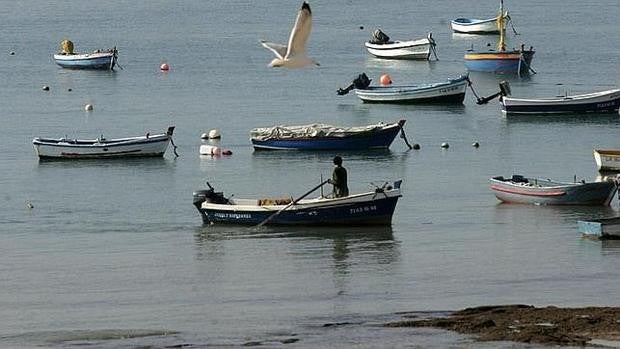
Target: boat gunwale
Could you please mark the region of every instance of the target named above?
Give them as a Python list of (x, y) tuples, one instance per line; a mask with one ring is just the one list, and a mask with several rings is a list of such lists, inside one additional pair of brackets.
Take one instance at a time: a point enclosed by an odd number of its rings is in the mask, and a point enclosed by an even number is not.
[[(366, 95), (379, 95), (413, 93), (454, 86), (459, 87), (467, 84), (468, 76), (464, 75), (444, 82), (432, 83), (417, 85), (376, 86), (371, 86), (364, 89), (354, 89), (355, 93), (359, 95), (361, 94)], [(373, 93), (367, 94), (363, 92), (378, 92), (381, 94)]]
[[(255, 205), (235, 204), (218, 204), (210, 203), (206, 201), (201, 204), (200, 208), (203, 210), (213, 210), (243, 212), (247, 211), (256, 212), (276, 212), (285, 208), (288, 211), (297, 211), (311, 209), (328, 209), (332, 207), (369, 202), (386, 199), (403, 197), (400, 189), (387, 190), (381, 193), (373, 192), (368, 192), (350, 195), (345, 197), (335, 198), (321, 198), (303, 199), (299, 201), (294, 205), (286, 204), (284, 205), (258, 205), (259, 198), (255, 199), (240, 199), (243, 200), (253, 200), (257, 203)], [(375, 196), (381, 196), (377, 198), (372, 198)]]
[[(410, 48), (418, 46), (429, 46), (430, 49), (431, 42), (427, 37), (422, 39), (403, 41), (396, 41), (388, 43), (382, 44), (376, 44), (369, 42), (365, 42), (365, 47), (369, 49), (380, 50), (394, 50)], [(424, 51), (419, 52), (423, 53)]]
[(145, 136), (125, 138), (105, 140), (101, 143), (98, 139), (92, 140), (67, 139), (59, 138), (61, 139), (34, 138), (32, 142), (34, 145), (38, 145), (54, 147), (81, 148), (96, 148), (124, 146), (142, 144), (155, 143), (168, 141), (170, 140), (170, 136), (166, 134), (160, 134), (156, 135), (150, 136), (148, 138)]
[[(582, 104), (578, 102), (587, 101), (585, 102), (594, 103), (593, 101), (589, 101), (585, 99), (593, 99), (603, 97), (617, 93), (619, 93), (617, 97), (610, 100), (611, 101), (616, 100), (620, 100), (620, 89), (610, 89), (612, 90), (599, 91), (590, 93), (575, 95), (570, 95), (558, 97), (537, 98), (518, 98), (506, 96), (503, 96), (500, 102), (503, 106), (506, 99), (510, 102), (525, 102), (546, 104), (551, 103), (574, 101), (578, 103), (571, 104)], [(563, 103), (560, 105), (569, 105), (570, 103)], [(603, 102), (609, 102), (607, 101), (600, 101)]]

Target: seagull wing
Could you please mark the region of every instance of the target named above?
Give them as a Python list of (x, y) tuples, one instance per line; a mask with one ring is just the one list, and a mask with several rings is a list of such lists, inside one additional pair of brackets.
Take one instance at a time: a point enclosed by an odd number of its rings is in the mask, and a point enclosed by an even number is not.
[(288, 46), (279, 44), (268, 42), (264, 41), (261, 41), (261, 45), (271, 51), (275, 54), (277, 58), (282, 59), (283, 59), (287, 52), (287, 47)]
[(305, 51), (305, 46), (311, 30), (312, 24), (312, 16), (310, 6), (305, 0), (297, 15), (296, 21), (289, 38), (288, 46), (288, 50), (285, 57), (287, 58), (303, 52)]

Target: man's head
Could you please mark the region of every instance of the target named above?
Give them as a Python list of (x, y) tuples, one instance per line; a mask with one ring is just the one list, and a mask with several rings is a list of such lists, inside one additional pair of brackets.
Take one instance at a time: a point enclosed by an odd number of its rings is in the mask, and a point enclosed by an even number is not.
[(333, 160), (334, 165), (341, 166), (342, 164), (342, 158), (339, 156), (335, 156)]

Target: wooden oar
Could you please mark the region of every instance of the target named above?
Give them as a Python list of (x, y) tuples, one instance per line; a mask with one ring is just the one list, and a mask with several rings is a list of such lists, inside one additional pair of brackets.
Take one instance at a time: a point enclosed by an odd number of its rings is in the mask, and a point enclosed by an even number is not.
[(276, 217), (282, 212), (292, 206), (318, 189), (327, 183), (328, 183), (329, 179), (322, 182), (321, 183), (290, 203), (283, 208), (274, 213), (267, 218), (256, 226), (256, 227), (260, 227), (264, 225)]

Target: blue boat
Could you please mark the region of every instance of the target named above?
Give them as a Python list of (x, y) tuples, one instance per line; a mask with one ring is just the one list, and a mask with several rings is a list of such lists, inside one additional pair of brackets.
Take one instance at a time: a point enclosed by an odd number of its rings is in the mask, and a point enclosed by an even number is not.
[(465, 53), (464, 58), (466, 67), (470, 71), (501, 73), (515, 73), (520, 76), (534, 71), (531, 67), (531, 62), (535, 52), (532, 47), (525, 49), (525, 45), (521, 45), (520, 49), (506, 50), (505, 38), (506, 22), (509, 17), (507, 13), (503, 9), (503, 0), (500, 7), (500, 14), (497, 18), (497, 27), (499, 28), (500, 36), (497, 46), (497, 50), (481, 51), (469, 50)]
[(339, 127), (322, 124), (318, 124), (295, 126), (278, 126), (263, 128), (256, 128), (251, 131), (251, 142), (256, 150), (354, 150), (377, 149), (388, 149), (399, 131), (404, 135), (403, 126), (407, 120), (400, 120), (399, 122), (387, 124), (381, 123), (371, 125), (355, 127)]
[(605, 218), (586, 220), (578, 220), (578, 229), (581, 234), (586, 237), (592, 237), (600, 239), (620, 239), (620, 217), (613, 217), (609, 218)]
[(530, 65), (535, 52), (533, 49), (526, 50), (523, 48), (520, 50), (515, 50), (505, 51), (505, 50), (481, 52), (469, 51), (464, 56), (466, 68), (470, 71), (488, 72), (499, 73), (515, 73), (519, 75), (528, 74), (531, 69)]
[(91, 53), (73, 53), (73, 43), (68, 40), (63, 40), (61, 43), (61, 52), (53, 55), (54, 62), (63, 68), (76, 69), (87, 69), (112, 70), (117, 63), (118, 57), (118, 51), (116, 47), (106, 50), (96, 50)]
[(222, 192), (217, 192), (207, 183), (210, 189), (193, 192), (193, 203), (201, 215), (204, 224), (263, 225), (337, 226), (391, 225), (392, 217), (398, 200), (401, 196), (400, 186), (401, 180), (388, 184), (371, 192), (356, 194), (338, 198), (322, 197), (298, 200), (294, 200), (289, 197), (281, 198), (241, 199), (224, 196)]

